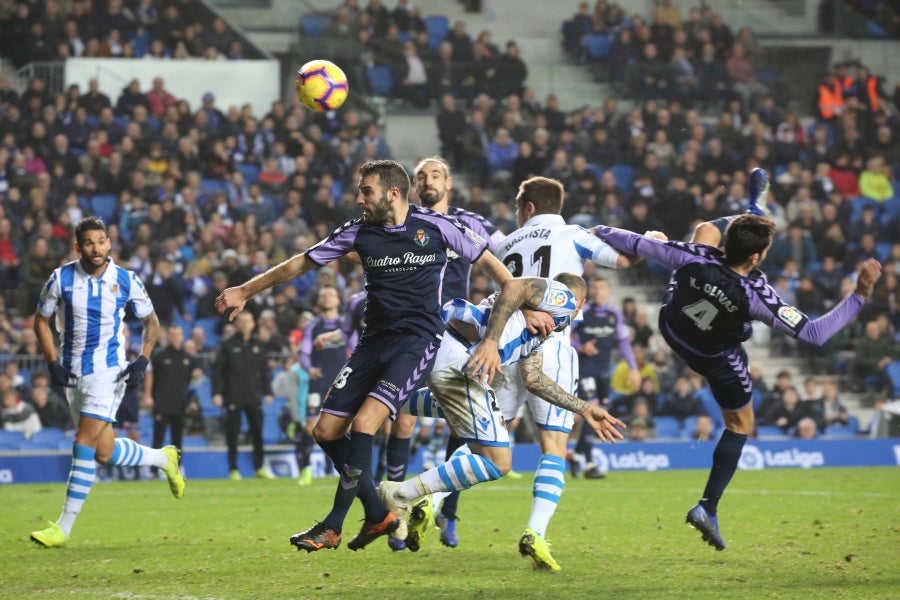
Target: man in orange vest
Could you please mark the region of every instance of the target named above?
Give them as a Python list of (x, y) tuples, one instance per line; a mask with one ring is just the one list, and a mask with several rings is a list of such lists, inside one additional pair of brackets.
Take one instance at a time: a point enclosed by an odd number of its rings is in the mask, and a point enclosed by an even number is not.
[(827, 121), (832, 121), (839, 117), (842, 113), (844, 104), (842, 87), (840, 82), (836, 80), (835, 76), (832, 72), (828, 72), (823, 77), (818, 87), (817, 108), (820, 119)]

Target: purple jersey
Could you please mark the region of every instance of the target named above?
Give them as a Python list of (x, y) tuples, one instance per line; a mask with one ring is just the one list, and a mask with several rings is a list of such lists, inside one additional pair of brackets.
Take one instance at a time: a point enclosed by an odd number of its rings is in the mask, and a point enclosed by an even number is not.
[(603, 304), (585, 303), (582, 310), (582, 320), (574, 322), (572, 330), (573, 345), (577, 350), (583, 344), (593, 341), (598, 352), (595, 356), (579, 355), (579, 371), (581, 376), (607, 376), (610, 371), (613, 348), (617, 346), (632, 369), (635, 364), (630, 342), (627, 324), (620, 310), (611, 304)]
[[(462, 259), (459, 255), (451, 250), (448, 254), (448, 263), (443, 282), (442, 304), (454, 298), (469, 298), (469, 286), (472, 267), (471, 261)], [(486, 219), (480, 215), (457, 207), (449, 207), (447, 215), (454, 218), (486, 240), (490, 251), (494, 252), (498, 243), (504, 236)]]
[(634, 254), (660, 263), (674, 270), (660, 314), (660, 328), (671, 337), (700, 356), (718, 356), (751, 337), (753, 320), (757, 320), (785, 334), (820, 346), (856, 315), (863, 304), (863, 298), (852, 293), (827, 314), (813, 321), (796, 308), (784, 302), (768, 282), (764, 273), (756, 269), (745, 276), (737, 273), (725, 264), (723, 252), (708, 246), (679, 242), (662, 242), (614, 227), (598, 226), (593, 231), (620, 252)]
[(410, 205), (406, 221), (400, 225), (391, 227), (364, 223), (361, 218), (349, 221), (306, 251), (306, 258), (322, 266), (355, 250), (360, 256), (366, 281), (367, 298), (365, 311), (366, 335), (390, 329), (406, 330), (428, 338), (441, 334), (445, 328), (441, 317), (442, 282), (450, 250), (469, 263), (478, 260), (487, 247), (486, 240), (454, 219), (416, 205)]

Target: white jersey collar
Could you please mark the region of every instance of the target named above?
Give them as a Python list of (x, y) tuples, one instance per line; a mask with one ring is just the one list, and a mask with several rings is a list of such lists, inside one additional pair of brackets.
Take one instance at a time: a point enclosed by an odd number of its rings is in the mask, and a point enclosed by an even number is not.
[(523, 225), (523, 227), (537, 226), (547, 224), (565, 224), (565, 221), (561, 215), (557, 214), (538, 214), (527, 220)]

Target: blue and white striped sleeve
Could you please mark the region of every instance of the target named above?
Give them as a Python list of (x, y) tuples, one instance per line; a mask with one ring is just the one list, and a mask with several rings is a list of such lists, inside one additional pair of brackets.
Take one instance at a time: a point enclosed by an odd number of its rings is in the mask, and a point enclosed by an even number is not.
[(132, 271), (128, 271), (128, 275), (130, 279), (129, 292), (128, 300), (134, 313), (138, 318), (142, 319), (150, 315), (154, 310), (153, 306), (148, 293), (143, 283), (137, 275)]
[(37, 309), (42, 316), (49, 317), (53, 315), (56, 310), (59, 301), (60, 295), (59, 274), (58, 270), (54, 270), (42, 289), (40, 296), (39, 296)]

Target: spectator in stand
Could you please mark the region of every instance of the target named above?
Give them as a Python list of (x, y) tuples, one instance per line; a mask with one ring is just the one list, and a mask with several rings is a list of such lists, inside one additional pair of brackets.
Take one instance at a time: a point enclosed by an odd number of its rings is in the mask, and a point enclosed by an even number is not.
[(797, 223), (791, 223), (785, 231), (777, 234), (770, 250), (768, 259), (775, 265), (783, 267), (790, 260), (799, 260), (801, 269), (805, 270), (818, 261), (815, 245), (808, 231)]
[(799, 421), (809, 415), (805, 408), (801, 403), (796, 388), (792, 386), (788, 386), (782, 390), (780, 401), (768, 410), (765, 421), (781, 429), (784, 434), (789, 434), (794, 431)]
[(889, 336), (885, 336), (877, 320), (871, 320), (865, 324), (863, 337), (856, 342), (856, 352), (851, 371), (855, 381), (865, 389), (876, 391), (880, 391), (885, 388), (889, 380), (885, 371), (886, 366), (892, 361), (900, 358), (900, 354), (896, 345)]
[(518, 44), (511, 40), (506, 43), (505, 52), (497, 58), (493, 68), (493, 75), (491, 79), (492, 97), (496, 99), (504, 98), (512, 94), (521, 95), (524, 90), (524, 83), (527, 78), (527, 66), (520, 56), (520, 50)]
[(509, 131), (501, 126), (496, 132), (487, 148), (487, 159), (492, 182), (500, 186), (511, 189), (515, 183), (511, 181), (513, 168), (519, 153), (518, 145), (512, 138)]
[[(625, 395), (634, 393), (638, 391), (634, 386), (633, 379), (630, 373), (631, 368), (626, 360), (622, 359), (616, 365), (613, 370), (610, 380), (610, 390), (615, 393)], [(659, 393), (659, 388), (658, 377), (653, 363), (647, 361), (647, 350), (644, 346), (633, 345), (634, 360), (641, 379), (651, 379), (654, 385), (654, 393)]]
[(808, 440), (817, 438), (818, 433), (818, 429), (815, 419), (808, 417), (804, 417), (796, 423), (795, 437)]
[(841, 401), (839, 395), (839, 388), (836, 380), (828, 380), (823, 384), (822, 395), (822, 401), (824, 420), (826, 431), (828, 427), (836, 426), (840, 427), (848, 424), (850, 419), (849, 411)]
[(109, 97), (99, 90), (99, 83), (96, 77), (88, 80), (88, 91), (79, 98), (79, 105), (85, 108), (89, 116), (95, 117), (99, 117), (102, 109), (112, 107)]
[(844, 94), (842, 85), (833, 71), (828, 71), (823, 76), (817, 88), (817, 99), (816, 103), (819, 119), (826, 122), (836, 122), (843, 112), (844, 104)]
[(0, 392), (0, 421), (5, 431), (20, 431), (28, 438), (42, 429), (41, 421), (34, 407), (30, 404), (23, 401), (14, 388), (9, 387)]
[(38, 415), (43, 428), (55, 428), (67, 431), (74, 428), (71, 414), (66, 401), (62, 398), (50, 387), (48, 373), (39, 370), (32, 375), (32, 387), (30, 397), (30, 401)]
[(684, 376), (678, 376), (675, 381), (673, 389), (664, 392), (664, 396), (662, 404), (656, 414), (660, 416), (671, 416), (677, 418), (682, 424), (686, 418), (693, 416), (699, 416), (705, 414), (702, 403), (697, 397), (692, 387), (688, 378)]
[(894, 198), (894, 192), (891, 184), (889, 167), (885, 163), (884, 157), (880, 155), (874, 155), (867, 160), (866, 167), (859, 176), (859, 191), (864, 196), (880, 202), (891, 200)]
[(881, 260), (876, 244), (876, 239), (877, 233), (865, 232), (859, 236), (858, 246), (848, 251), (844, 264), (845, 271), (848, 273), (852, 272), (859, 263), (865, 260), (870, 259)]
[(0, 288), (5, 292), (15, 289), (18, 283), (19, 275), (20, 258), (16, 249), (13, 236), (13, 222), (8, 218), (0, 218)]
[(152, 83), (152, 89), (146, 95), (147, 103), (147, 107), (151, 115), (158, 119), (162, 119), (169, 108), (177, 104), (177, 100), (174, 95), (165, 89), (165, 83), (163, 77), (154, 77)]

